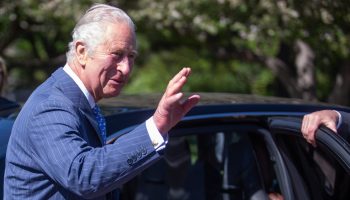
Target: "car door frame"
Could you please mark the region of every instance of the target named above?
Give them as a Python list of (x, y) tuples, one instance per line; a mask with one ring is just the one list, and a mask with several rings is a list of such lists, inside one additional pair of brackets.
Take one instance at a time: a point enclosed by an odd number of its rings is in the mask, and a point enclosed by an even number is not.
[[(324, 126), (322, 126), (316, 131), (315, 136), (316, 144), (321, 143), (327, 147), (329, 151), (333, 153), (336, 157), (339, 162), (350, 175), (350, 144), (343, 138), (339, 134), (335, 133), (331, 130)], [(274, 134), (288, 134), (297, 135), (302, 137), (301, 130), (301, 125), (302, 121), (301, 118), (289, 117), (270, 117), (269, 120), (269, 126), (271, 130)]]
[[(338, 134), (335, 133), (326, 127), (322, 126), (316, 131), (315, 137), (316, 144), (321, 144), (329, 151), (349, 175), (350, 173), (350, 146), (348, 142)], [(280, 134), (286, 135), (290, 135), (302, 138), (301, 127), (302, 119), (293, 117), (269, 117), (269, 123), (270, 131), (276, 136)], [(295, 167), (291, 162), (287, 156), (283, 156), (284, 159), (288, 168), (289, 173), (293, 176), (293, 186), (298, 193), (296, 196), (296, 199), (309, 199), (308, 194), (302, 186), (303, 182), (298, 174), (294, 168)]]

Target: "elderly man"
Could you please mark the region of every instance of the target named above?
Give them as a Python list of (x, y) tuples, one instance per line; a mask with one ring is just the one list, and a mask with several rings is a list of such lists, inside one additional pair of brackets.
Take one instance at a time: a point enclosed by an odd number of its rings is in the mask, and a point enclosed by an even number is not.
[[(136, 42), (134, 26), (128, 15), (118, 8), (101, 4), (97, 4), (90, 8), (76, 25), (73, 31), (73, 39), (69, 46), (69, 50), (67, 54), (67, 64), (53, 73), (46, 81), (35, 90), (23, 107), (17, 118), (12, 131), (7, 150), (4, 186), (4, 199), (105, 199), (107, 194), (129, 180), (147, 167), (160, 159), (159, 150), (165, 147), (167, 139), (167, 132), (194, 106), (198, 103), (200, 97), (194, 94), (185, 101), (181, 100), (183, 96), (181, 90), (190, 74), (190, 68), (184, 68), (170, 81), (162, 98), (154, 114), (145, 122), (129, 133), (119, 138), (112, 144), (106, 144), (105, 122), (96, 104), (100, 99), (117, 96), (128, 79), (131, 72), (136, 54)], [(129, 156), (135, 154), (139, 155), (136, 161), (128, 162)]]

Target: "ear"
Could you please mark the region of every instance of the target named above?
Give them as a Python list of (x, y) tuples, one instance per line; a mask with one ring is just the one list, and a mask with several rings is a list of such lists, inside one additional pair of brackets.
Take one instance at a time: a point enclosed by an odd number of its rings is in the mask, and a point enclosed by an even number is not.
[(85, 43), (81, 41), (77, 41), (75, 44), (75, 51), (76, 57), (79, 63), (84, 67), (86, 64), (88, 56), (87, 48)]

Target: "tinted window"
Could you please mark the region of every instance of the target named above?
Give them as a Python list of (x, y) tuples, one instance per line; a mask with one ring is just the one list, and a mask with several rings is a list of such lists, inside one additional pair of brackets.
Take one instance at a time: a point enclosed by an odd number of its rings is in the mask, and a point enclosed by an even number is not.
[(229, 131), (217, 131), (191, 135), (171, 137), (164, 153), (164, 158), (146, 170), (139, 176), (124, 186), (123, 195), (123, 199), (194, 199), (198, 200), (203, 199), (224, 199), (231, 200), (248, 199), (253, 196), (258, 199), (266, 199), (268, 193), (273, 192), (280, 193), (278, 184), (273, 169), (273, 164), (264, 143), (263, 139), (252, 131)]
[(350, 177), (344, 169), (336, 159), (334, 154), (328, 150), (328, 148), (319, 143), (316, 148), (313, 147), (307, 143), (302, 137), (287, 135), (282, 135), (278, 137), (279, 147), (283, 153), (285, 159), (289, 164), (290, 173), (295, 185), (295, 194), (301, 191), (306, 193), (310, 199), (350, 199)]

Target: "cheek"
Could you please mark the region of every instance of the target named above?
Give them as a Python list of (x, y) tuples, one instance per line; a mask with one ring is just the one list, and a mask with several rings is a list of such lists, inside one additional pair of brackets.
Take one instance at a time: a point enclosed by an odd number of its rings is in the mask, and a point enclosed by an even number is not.
[(113, 77), (115, 73), (111, 70), (107, 70), (103, 72), (102, 72), (101, 76), (101, 80), (103, 85), (106, 86), (110, 79)]
[(117, 68), (113, 66), (111, 66), (106, 68), (105, 67), (106, 78), (111, 78), (117, 74)]
[(101, 73), (104, 74), (104, 75), (107, 79), (110, 78), (116, 74), (117, 70), (115, 66), (116, 65), (112, 63), (114, 62), (103, 62), (105, 63), (101, 66), (103, 66), (101, 70), (102, 70)]

